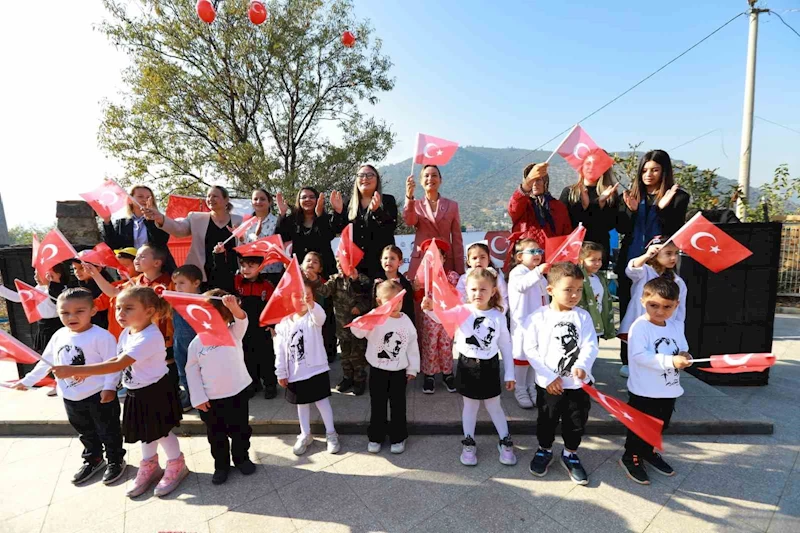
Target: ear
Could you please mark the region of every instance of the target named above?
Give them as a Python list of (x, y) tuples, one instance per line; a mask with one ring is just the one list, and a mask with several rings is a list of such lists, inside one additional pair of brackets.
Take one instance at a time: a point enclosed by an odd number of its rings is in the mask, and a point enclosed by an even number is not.
[(90, 313), (90, 317), (94, 317), (96, 315), (97, 311), (96, 307), (92, 306)]
[(552, 296), (553, 294), (553, 289), (552, 285), (548, 284), (547, 289), (546, 288), (548, 295)]

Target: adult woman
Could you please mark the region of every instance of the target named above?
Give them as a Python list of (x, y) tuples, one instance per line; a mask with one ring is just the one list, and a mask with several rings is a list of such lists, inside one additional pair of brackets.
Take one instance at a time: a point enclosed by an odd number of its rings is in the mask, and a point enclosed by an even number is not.
[[(206, 193), (206, 204), (211, 212), (190, 212), (186, 218), (173, 220), (157, 211), (154, 207), (146, 207), (144, 211), (147, 218), (155, 221), (157, 226), (171, 235), (182, 237), (191, 236), (192, 240), (185, 264), (192, 264), (203, 270), (204, 280), (212, 287), (218, 286), (214, 266), (215, 259), (213, 251), (217, 244), (224, 242), (231, 236), (231, 229), (242, 223), (242, 217), (231, 213), (233, 207), (227, 190), (221, 186), (211, 186)], [(224, 260), (230, 266), (225, 271), (225, 275), (233, 276), (238, 266), (233, 248), (237, 245), (233, 238), (224, 245), (226, 251), (223, 257), (216, 260)], [(222, 286), (230, 286), (229, 282)]]
[[(623, 317), (630, 301), (631, 282), (624, 273), (629, 259), (642, 255), (648, 242), (657, 235), (667, 237), (677, 231), (684, 223), (690, 197), (688, 193), (680, 189), (674, 181), (672, 164), (668, 153), (662, 150), (652, 150), (643, 155), (639, 163), (637, 175), (630, 191), (624, 191), (617, 218), (617, 230), (624, 235), (616, 268), (618, 276), (618, 295), (620, 303), (620, 313)], [(623, 365), (619, 373), (627, 378), (627, 345), (622, 343), (620, 356)]]
[[(258, 222), (247, 232), (242, 240), (242, 243), (249, 243), (261, 238), (271, 236), (276, 233), (278, 217), (270, 211), (273, 201), (273, 197), (269, 192), (262, 188), (257, 188), (252, 192), (251, 199), (251, 204), (253, 208), (253, 216), (258, 218)], [(273, 263), (266, 266), (262, 271), (273, 285), (277, 285), (283, 269), (281, 263)]]
[(384, 273), (380, 263), (381, 254), (385, 246), (395, 244), (394, 233), (397, 223), (397, 206), (393, 195), (382, 195), (381, 180), (377, 169), (371, 165), (364, 165), (359, 168), (347, 210), (334, 215), (334, 231), (339, 234), (351, 221), (353, 225), (353, 239), (355, 244), (364, 251), (364, 257), (357, 268), (371, 279), (379, 278)]
[(153, 220), (147, 220), (142, 208), (155, 206), (155, 200), (153, 192), (149, 187), (142, 185), (135, 185), (130, 190), (130, 196), (134, 198), (139, 205), (129, 200), (127, 207), (128, 217), (119, 219), (112, 223), (110, 216), (103, 219), (103, 241), (114, 250), (129, 247), (139, 248), (145, 244), (151, 244), (166, 247), (169, 235), (157, 226)]
[(441, 239), (450, 245), (450, 253), (447, 254), (444, 265), (445, 271), (454, 271), (461, 275), (465, 273), (464, 251), (458, 202), (441, 197), (439, 191), (442, 181), (442, 177), (439, 168), (434, 165), (425, 165), (420, 174), (420, 181), (425, 197), (417, 201), (414, 196), (415, 186), (414, 175), (408, 176), (406, 183), (406, 200), (403, 212), (405, 224), (416, 228), (414, 247), (407, 275), (409, 279), (413, 280), (423, 255), (420, 246), (423, 242), (433, 238)]
[(585, 241), (590, 241), (602, 245), (604, 249), (603, 262), (603, 269), (607, 268), (610, 252), (610, 241), (609, 232), (617, 226), (617, 192), (619, 184), (613, 177), (613, 170), (609, 169), (601, 176), (593, 177), (594, 158), (591, 153), (585, 157), (582, 167), (578, 171), (578, 179), (575, 184), (564, 188), (560, 197), (560, 201), (567, 206), (572, 226), (576, 228), (580, 222), (586, 228)]

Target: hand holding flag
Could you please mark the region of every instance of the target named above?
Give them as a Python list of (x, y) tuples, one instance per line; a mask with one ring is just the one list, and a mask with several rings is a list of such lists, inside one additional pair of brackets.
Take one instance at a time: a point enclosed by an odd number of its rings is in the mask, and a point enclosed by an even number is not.
[(225, 244), (236, 237), (238, 239), (243, 237), (250, 228), (259, 220), (258, 217), (253, 216), (249, 216), (244, 219), (240, 225), (233, 229), (231, 235), (224, 241), (220, 244)]
[(351, 277), (356, 267), (364, 257), (364, 253), (353, 241), (352, 233), (353, 231), (353, 224), (350, 222), (342, 232), (339, 244), (337, 249), (336, 256), (339, 261), (342, 271), (346, 276)]
[(235, 342), (228, 329), (227, 325), (217, 309), (204, 296), (173, 291), (163, 290), (160, 295), (165, 300), (187, 321), (205, 346), (236, 346)]
[(79, 194), (95, 211), (102, 219), (108, 219), (114, 213), (126, 206), (129, 200), (133, 202), (141, 208), (142, 206), (134, 199), (115, 181), (110, 179), (106, 179), (103, 184), (91, 191)]
[(402, 306), (403, 300), (406, 293), (405, 288), (387, 302), (376, 308), (364, 315), (356, 318), (344, 327), (354, 327), (363, 330), (371, 331), (376, 327), (385, 323), (389, 316), (396, 311)]
[(277, 262), (281, 262), (286, 265), (290, 264), (290, 260), (286, 255), (284, 245), (282, 238), (278, 233), (274, 235), (260, 238), (252, 242), (234, 248), (234, 251), (244, 257), (249, 256), (262, 256), (264, 260), (261, 265), (261, 268), (269, 264)]

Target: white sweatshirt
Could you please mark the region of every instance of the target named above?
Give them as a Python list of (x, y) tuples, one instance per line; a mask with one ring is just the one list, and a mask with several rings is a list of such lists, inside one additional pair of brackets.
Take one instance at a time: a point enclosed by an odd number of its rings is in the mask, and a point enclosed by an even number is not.
[[(460, 307), (468, 309), (471, 314), (456, 331), (454, 343), (454, 352), (470, 358), (485, 360), (491, 359), (496, 355), (501, 354), (504, 366), (504, 381), (515, 381), (513, 359), (511, 355), (511, 341), (505, 314), (498, 309), (480, 310), (473, 304), (466, 304)], [(430, 317), (436, 317), (432, 313)]]
[(549, 304), (549, 296), (546, 291), (547, 281), (540, 266), (530, 270), (526, 265), (519, 264), (510, 271), (508, 287), (510, 327), (513, 355), (515, 359), (524, 360), (522, 330), (523, 323), (534, 311)]
[(312, 310), (299, 318), (295, 313), (283, 319), (276, 327), (276, 335), (274, 339), (276, 378), (281, 379), (286, 379), (290, 382), (302, 381), (329, 370), (327, 356), (322, 335), (322, 327), (326, 319), (326, 313), (319, 304), (315, 304)]
[[(102, 363), (115, 357), (117, 342), (113, 335), (103, 328), (95, 325), (81, 333), (72, 332), (65, 326), (55, 333), (47, 345), (42, 355), (45, 360), (56, 365), (86, 365)], [(112, 374), (74, 378), (56, 379), (59, 396), (72, 401), (83, 400), (103, 390), (115, 391), (120, 379), (120, 372)], [(47, 375), (50, 369), (49, 365), (41, 361), (19, 382), (27, 387), (31, 387)]]
[(591, 370), (598, 353), (596, 334), (593, 322), (588, 312), (582, 308), (576, 307), (567, 311), (559, 312), (548, 306), (536, 310), (523, 325), (523, 349), (527, 359), (536, 372), (536, 384), (544, 389), (557, 378), (561, 377), (563, 389), (577, 389), (581, 387), (581, 380), (573, 377), (571, 371), (574, 367), (582, 369), (587, 373), (586, 382), (593, 381)]
[(420, 368), (420, 354), (418, 345), (416, 328), (407, 315), (402, 312), (398, 318), (389, 317), (384, 324), (377, 326), (372, 331), (359, 329), (354, 327), (350, 328), (353, 335), (358, 338), (364, 338), (368, 339), (366, 354), (366, 359), (372, 367), (388, 371), (405, 370), (407, 375), (416, 376)]
[(129, 328), (125, 328), (120, 335), (117, 344), (117, 356), (126, 355), (134, 359), (134, 363), (122, 371), (122, 383), (126, 388), (135, 390), (143, 388), (158, 382), (168, 372), (165, 343), (162, 333), (156, 324), (150, 324), (146, 329), (136, 333), (131, 333)]
[[(56, 318), (58, 317), (56, 302), (49, 297), (37, 305), (37, 310), (43, 319)], [(41, 292), (49, 295), (49, 285), (37, 285), (34, 287)]]
[(673, 366), (673, 356), (688, 351), (688, 344), (685, 337), (682, 324), (671, 319), (667, 320), (665, 326), (659, 326), (650, 322), (646, 315), (638, 318), (630, 328), (628, 337), (629, 377), (627, 383), (628, 390), (635, 395), (651, 398), (676, 398), (682, 395), (684, 391), (680, 384), (680, 371)]
[[(506, 281), (502, 272), (492, 267), (487, 268), (497, 275), (497, 287), (501, 298), (501, 302), (505, 311), (509, 310), (509, 304), (508, 287)], [(472, 269), (471, 267), (467, 269), (466, 273), (461, 275), (457, 283), (456, 288), (461, 297), (463, 303), (467, 303), (466, 284), (466, 279)]]
[[(660, 276), (651, 266), (646, 264), (639, 268), (633, 267), (633, 258), (628, 264), (625, 270), (625, 274), (633, 282), (631, 292), (631, 299), (620, 325), (619, 333), (629, 333), (630, 328), (636, 319), (644, 314), (644, 308), (641, 303), (644, 285), (649, 281)], [(687, 288), (685, 283), (676, 273), (674, 280), (680, 289), (679, 296), (679, 304), (674, 314), (671, 319), (679, 324), (683, 327), (686, 315), (686, 308)]]
[(191, 399), (194, 406), (201, 405), (207, 401), (231, 397), (237, 395), (253, 382), (244, 363), (244, 355), (242, 345), (242, 339), (246, 332), (248, 324), (248, 318), (236, 319), (228, 328), (236, 346), (205, 346), (197, 335), (190, 343), (188, 349), (188, 355), (185, 371)]

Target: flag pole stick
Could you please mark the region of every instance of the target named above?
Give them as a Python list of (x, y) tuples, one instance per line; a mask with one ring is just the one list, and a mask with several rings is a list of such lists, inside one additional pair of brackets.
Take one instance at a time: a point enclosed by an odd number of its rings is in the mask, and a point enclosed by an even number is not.
[(701, 212), (698, 212), (695, 216), (684, 224), (681, 228), (668, 238), (666, 242), (662, 246), (662, 247), (667, 245), (687, 227), (692, 223), (700, 216), (701, 216)]
[(210, 296), (198, 295), (173, 291), (166, 290), (161, 293), (162, 298), (165, 294), (178, 296), (184, 298), (200, 301), (211, 300), (223, 300), (223, 296)]
[(414, 148), (414, 153), (412, 154), (411, 163), (411, 169), (410, 173), (413, 177), (415, 166), (415, 159), (417, 154), (416, 152), (418, 147), (419, 141), (419, 133), (417, 133), (413, 144)]
[[(256, 217), (252, 217), (247, 220), (248, 221), (243, 221), (237, 229), (242, 228), (240, 227), (246, 224), (249, 229), (249, 226), (253, 224), (252, 220), (253, 221), (258, 219)], [(223, 245), (227, 244), (227, 243), (235, 237), (237, 237), (235, 231), (231, 233), (231, 234), (226, 240), (221, 243)]]
[(580, 124), (575, 124), (569, 132), (546, 160), (545, 163), (549, 163), (554, 156), (564, 143), (575, 130), (579, 125)]

